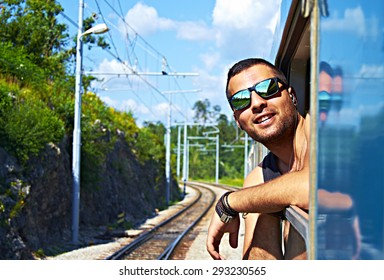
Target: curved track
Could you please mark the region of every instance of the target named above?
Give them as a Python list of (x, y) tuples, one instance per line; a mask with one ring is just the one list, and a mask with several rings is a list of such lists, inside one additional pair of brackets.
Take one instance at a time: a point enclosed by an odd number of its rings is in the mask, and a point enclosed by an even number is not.
[(190, 229), (192, 229), (208, 211), (216, 200), (216, 196), (214, 192), (203, 184), (189, 182), (188, 186), (195, 189), (198, 194), (194, 200), (186, 207), (171, 217), (150, 230), (144, 233), (132, 242), (106, 258), (106, 260), (116, 260), (120, 259), (129, 260), (144, 260), (169, 259), (177, 246)]

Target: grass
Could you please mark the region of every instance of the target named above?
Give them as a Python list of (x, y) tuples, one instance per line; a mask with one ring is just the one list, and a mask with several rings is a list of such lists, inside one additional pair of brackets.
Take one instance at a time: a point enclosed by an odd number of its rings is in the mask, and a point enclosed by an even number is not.
[[(243, 178), (220, 178), (219, 180), (219, 184), (231, 186), (235, 187), (242, 188), (244, 180)], [(211, 178), (207, 178), (209, 179), (193, 179), (193, 181), (197, 181), (211, 183), (215, 183), (215, 179)]]

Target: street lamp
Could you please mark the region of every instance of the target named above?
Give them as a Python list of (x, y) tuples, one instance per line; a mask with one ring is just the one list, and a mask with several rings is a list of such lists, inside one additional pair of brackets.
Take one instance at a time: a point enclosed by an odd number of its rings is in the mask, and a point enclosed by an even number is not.
[(72, 241), (74, 244), (78, 244), (79, 221), (80, 192), (80, 157), (81, 135), (81, 100), (82, 96), (81, 92), (82, 78), (82, 37), (89, 34), (99, 34), (107, 32), (108, 28), (106, 24), (99, 24), (83, 32), (82, 33), (83, 25), (83, 11), (84, 5), (82, 0), (79, 0), (79, 18), (77, 42), (76, 55), (76, 73), (75, 96), (74, 128), (73, 135), (73, 158), (72, 163), (73, 185), (73, 193), (72, 216)]

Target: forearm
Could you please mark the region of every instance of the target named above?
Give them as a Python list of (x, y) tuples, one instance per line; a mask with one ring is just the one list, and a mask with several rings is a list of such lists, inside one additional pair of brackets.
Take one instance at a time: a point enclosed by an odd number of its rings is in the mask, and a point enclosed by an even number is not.
[(288, 173), (268, 182), (258, 185), (240, 190), (230, 194), (228, 198), (228, 202), (231, 208), (238, 212), (247, 213), (271, 213), (280, 211), (290, 205), (294, 205), (306, 209), (308, 208), (309, 190), (309, 173), (306, 167), (304, 169), (296, 172)]

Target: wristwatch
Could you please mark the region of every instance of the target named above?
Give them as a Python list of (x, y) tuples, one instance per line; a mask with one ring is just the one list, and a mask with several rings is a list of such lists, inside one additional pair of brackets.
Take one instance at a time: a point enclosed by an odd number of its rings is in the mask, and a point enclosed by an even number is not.
[(220, 216), (220, 220), (224, 223), (228, 223), (232, 221), (232, 219), (233, 219), (237, 216), (230, 216), (224, 213)]
[(237, 217), (239, 213), (235, 211), (229, 206), (227, 196), (232, 192), (227, 192), (219, 199), (216, 205), (215, 210), (218, 215), (223, 223), (228, 223), (232, 221), (233, 219)]

